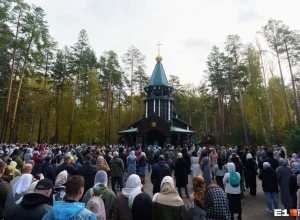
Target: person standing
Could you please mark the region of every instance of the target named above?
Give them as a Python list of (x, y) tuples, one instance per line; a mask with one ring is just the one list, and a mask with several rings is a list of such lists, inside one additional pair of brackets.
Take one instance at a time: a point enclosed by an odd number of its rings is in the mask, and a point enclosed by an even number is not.
[(176, 186), (180, 197), (182, 198), (181, 188), (184, 188), (187, 198), (189, 198), (189, 195), (187, 186), (188, 182), (188, 178), (189, 168), (186, 162), (182, 157), (182, 153), (178, 153), (178, 158), (175, 164), (175, 172)]
[(143, 192), (139, 194), (134, 198), (134, 199), (131, 210), (132, 214), (132, 220), (142, 220), (140, 219), (147, 220), (152, 220), (153, 218), (153, 210), (152, 199), (147, 193)]
[(256, 175), (258, 174), (257, 171), (258, 168), (256, 163), (253, 159), (251, 154), (249, 152), (246, 157), (245, 166), (245, 175), (247, 184), (246, 185), (250, 188), (250, 192), (249, 194), (253, 196), (256, 196)]
[(14, 206), (8, 209), (4, 219), (8, 220), (29, 219), (34, 220), (38, 220), (42, 219), (45, 214), (50, 210), (53, 208), (50, 204), (50, 200), (49, 198), (52, 192), (53, 184), (51, 180), (47, 179), (43, 179), (39, 181), (38, 181), (35, 187), (34, 192), (35, 193), (29, 193), (25, 194), (20, 204)]
[(214, 167), (216, 163), (217, 165), (217, 162), (218, 154), (217, 154), (215, 149), (213, 147), (209, 156), (209, 157), (211, 161), (211, 168), (212, 180), (216, 179), (215, 178)]
[(204, 196), (206, 185), (205, 181), (201, 175), (197, 175), (199, 176), (194, 177), (193, 182), (193, 188), (194, 192), (191, 197), (193, 201), (188, 204), (188, 213), (192, 220), (205, 220), (206, 212), (204, 211), (205, 209), (204, 200)]
[(84, 219), (95, 220), (97, 219), (94, 213), (89, 210), (85, 208), (85, 204), (78, 201), (81, 199), (84, 191), (84, 179), (82, 176), (78, 175), (73, 175), (68, 178), (65, 188), (65, 191), (67, 195), (67, 200), (64, 202), (58, 202), (54, 203), (53, 209), (46, 213), (42, 219), (43, 220), (69, 219)]
[(5, 162), (1, 161), (0, 162), (0, 219), (3, 219), (6, 209), (5, 211), (5, 202), (8, 195), (11, 191), (11, 189), (10, 184), (3, 179), (2, 176), (4, 173), (7, 167), (7, 164)]
[(278, 189), (278, 185), (277, 183), (275, 171), (272, 168), (269, 162), (264, 162), (263, 164), (263, 168), (262, 172), (258, 176), (261, 181), (262, 179), (262, 187), (264, 192), (267, 205), (267, 207), (266, 211), (273, 213), (272, 204), (272, 200), (273, 202), (274, 209), (278, 209), (278, 201), (277, 197)]
[(192, 152), (191, 163), (191, 179), (193, 180), (196, 176), (200, 175), (200, 170), (199, 157), (197, 156), (197, 152), (195, 151)]
[(240, 192), (241, 194), (240, 181), (241, 178), (239, 173), (235, 171), (235, 167), (234, 163), (228, 163), (227, 166), (228, 171), (225, 175), (223, 179), (223, 183), (225, 187), (225, 192), (227, 193), (227, 197), (229, 202), (229, 207), (231, 214), (231, 219), (233, 220), (234, 218), (234, 214), (238, 212), (238, 220), (241, 220), (242, 208), (241, 203)]
[(292, 169), (286, 165), (286, 160), (282, 158), (280, 158), (279, 163), (281, 165), (277, 168), (276, 173), (277, 182), (279, 183), (281, 199), (282, 204), (284, 205), (285, 209), (289, 209), (293, 207), (293, 204), (291, 195), (289, 189), (289, 183), (290, 177), (292, 173)]
[(77, 169), (71, 162), (71, 157), (69, 156), (65, 156), (64, 159), (64, 163), (59, 166), (58, 167), (56, 170), (56, 177), (61, 171), (66, 170), (67, 170), (67, 172), (71, 175), (75, 175), (77, 173)]
[(139, 158), (138, 167), (139, 167), (138, 172), (141, 179), (142, 184), (145, 184), (146, 167), (146, 165), (147, 160), (146, 156), (144, 152), (141, 152), (141, 154)]
[(54, 185), (55, 182), (55, 168), (51, 165), (50, 160), (51, 162), (51, 158), (50, 156), (46, 156), (44, 162), (41, 166), (40, 172), (44, 175), (44, 178), (47, 178), (51, 180)]
[(169, 157), (169, 153), (167, 152), (165, 152), (164, 155), (166, 163), (169, 167), (170, 168), (171, 176), (173, 175), (173, 171), (175, 168), (175, 166), (173, 162)]
[(158, 220), (188, 220), (189, 218), (188, 214), (183, 201), (174, 187), (174, 183), (173, 178), (169, 176), (165, 176), (162, 180), (161, 184), (161, 188), (159, 193), (154, 194), (152, 202), (153, 202), (153, 219)]
[(84, 193), (88, 191), (88, 190), (94, 186), (94, 179), (97, 172), (97, 170), (96, 166), (91, 164), (92, 157), (90, 154), (86, 154), (85, 159), (85, 161), (83, 165), (82, 166), (78, 168), (77, 174), (81, 176), (85, 179), (84, 192)]
[(279, 164), (278, 160), (274, 158), (274, 154), (272, 150), (268, 150), (266, 154), (267, 156), (264, 160), (263, 162), (269, 162), (273, 170), (276, 171), (276, 170), (279, 166)]
[(216, 176), (216, 181), (217, 185), (221, 187), (224, 191), (225, 190), (223, 182), (224, 175), (227, 173), (227, 167), (222, 158), (220, 157), (218, 157), (217, 161), (217, 165), (216, 163), (214, 167), (215, 178)]
[(116, 151), (114, 152), (113, 153), (113, 158), (111, 159), (109, 164), (110, 168), (110, 172), (112, 184), (112, 190), (116, 195), (116, 183), (117, 181), (120, 186), (120, 189), (121, 191), (123, 187), (123, 183), (122, 178), (124, 170), (124, 166), (123, 162), (119, 157), (119, 155), (117, 151)]
[(171, 176), (170, 170), (169, 166), (165, 163), (165, 159), (163, 155), (160, 155), (158, 158), (158, 163), (153, 166), (153, 169), (151, 175), (151, 182), (153, 185), (153, 194), (160, 192), (161, 183), (163, 178), (166, 176)]
[(136, 174), (136, 167), (137, 157), (135, 155), (135, 151), (131, 151), (129, 156), (127, 158), (128, 174), (128, 179), (131, 174)]
[(208, 157), (206, 152), (203, 152), (202, 154), (202, 158), (200, 166), (201, 166), (201, 169), (203, 173), (203, 178), (205, 179), (206, 185), (212, 184), (211, 183), (211, 176), (210, 172), (211, 162), (209, 157)]
[(153, 167), (153, 162), (154, 152), (152, 148), (148, 147), (148, 150), (146, 152), (146, 156), (148, 160), (148, 172), (150, 172), (150, 166), (152, 171)]

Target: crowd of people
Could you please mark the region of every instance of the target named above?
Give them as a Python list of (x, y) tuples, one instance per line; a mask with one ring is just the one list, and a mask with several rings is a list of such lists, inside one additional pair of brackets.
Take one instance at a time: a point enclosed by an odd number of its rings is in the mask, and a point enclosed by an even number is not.
[[(266, 211), (272, 213), (274, 209), (278, 209), (278, 195), (286, 209), (299, 208), (300, 204), (300, 195), (298, 191), (300, 184), (300, 160), (295, 152), (289, 161), (284, 147), (277, 147), (267, 148), (263, 146), (255, 148), (251, 146), (243, 149), (238, 145), (227, 149), (223, 146), (212, 146), (202, 147), (197, 146), (181, 147), (168, 146), (164, 148), (151, 146), (147, 147), (101, 146), (69, 145), (71, 146), (27, 144), (2, 144), (0, 148), (0, 219), (41, 219), (45, 220), (58, 219), (76, 219), (151, 220), (203, 220), (233, 220), (237, 213), (237, 219), (242, 219), (242, 204), (244, 200), (244, 194), (248, 191), (250, 196), (256, 196), (257, 182), (257, 175), (261, 182), (266, 201)], [(153, 188), (151, 196), (144, 191), (145, 184), (152, 184)], [(189, 202), (184, 204), (182, 188)], [(192, 182), (193, 192), (189, 192), (188, 183)], [(150, 179), (146, 181), (147, 170), (150, 174)]]

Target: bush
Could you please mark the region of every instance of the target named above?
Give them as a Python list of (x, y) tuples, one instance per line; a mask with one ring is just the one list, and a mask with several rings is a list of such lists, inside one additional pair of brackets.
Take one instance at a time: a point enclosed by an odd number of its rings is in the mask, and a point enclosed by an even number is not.
[(297, 153), (297, 155), (300, 151), (300, 127), (298, 126), (294, 126), (290, 131), (287, 137), (286, 144), (287, 144), (287, 148), (293, 153)]

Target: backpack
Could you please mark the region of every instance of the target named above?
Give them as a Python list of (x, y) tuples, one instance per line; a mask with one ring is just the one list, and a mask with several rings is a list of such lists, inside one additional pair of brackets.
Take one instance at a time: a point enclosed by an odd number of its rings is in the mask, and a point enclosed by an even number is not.
[(240, 181), (238, 176), (236, 172), (231, 172), (230, 175), (230, 182), (229, 182), (232, 187), (238, 187), (240, 185)]
[(104, 203), (101, 197), (101, 195), (98, 196), (94, 194), (93, 189), (92, 187), (90, 190), (91, 197), (86, 204), (86, 209), (90, 210), (92, 212), (96, 215), (97, 220), (106, 220), (106, 216)]

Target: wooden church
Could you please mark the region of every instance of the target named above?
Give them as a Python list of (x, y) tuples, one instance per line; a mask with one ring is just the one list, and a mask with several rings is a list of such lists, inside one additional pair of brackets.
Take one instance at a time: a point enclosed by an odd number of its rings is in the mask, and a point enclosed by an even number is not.
[(140, 146), (157, 145), (163, 147), (167, 145), (182, 146), (189, 144), (191, 139), (191, 136), (194, 132), (189, 124), (180, 119), (180, 115), (173, 111), (174, 100), (171, 95), (172, 95), (173, 87), (168, 82), (162, 63), (162, 58), (159, 53), (155, 60), (157, 61), (148, 85), (144, 89), (147, 94), (147, 97), (144, 101), (145, 110), (143, 118), (128, 126), (127, 130), (119, 131), (120, 139), (123, 144), (128, 144), (132, 146), (142, 145)]

